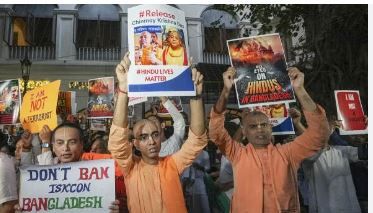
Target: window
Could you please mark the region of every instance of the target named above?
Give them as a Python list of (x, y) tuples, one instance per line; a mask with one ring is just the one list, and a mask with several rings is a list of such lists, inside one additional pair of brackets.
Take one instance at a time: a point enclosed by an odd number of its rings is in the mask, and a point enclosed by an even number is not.
[(112, 48), (120, 46), (120, 34), (121, 36), (120, 25), (119, 10), (116, 6), (112, 5), (84, 5), (79, 8), (78, 15), (77, 26), (76, 47), (79, 47)]
[(55, 19), (53, 14), (53, 10), (57, 7), (53, 5), (15, 5), (13, 9), (14, 13), (12, 23), (12, 27), (13, 31), (12, 35), (13, 37), (12, 41), (14, 46), (49, 46), (54, 45), (55, 35), (54, 28), (55, 30)]
[(204, 41), (205, 46), (204, 50), (207, 52), (217, 52), (221, 53), (223, 52), (227, 52), (227, 48), (226, 41), (232, 39), (239, 38), (239, 30), (237, 22), (233, 16), (226, 12), (218, 10), (212, 9), (206, 9), (202, 14), (202, 20), (204, 28)]

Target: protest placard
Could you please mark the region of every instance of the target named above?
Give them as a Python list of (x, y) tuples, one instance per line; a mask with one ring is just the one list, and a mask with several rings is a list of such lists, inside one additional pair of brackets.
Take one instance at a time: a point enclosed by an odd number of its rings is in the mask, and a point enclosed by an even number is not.
[(231, 63), (236, 68), (237, 74), (235, 81), (235, 85), (239, 108), (249, 107), (266, 104), (274, 104), (278, 103), (291, 102), (295, 101), (292, 87), (287, 72), (287, 67), (284, 52), (279, 34), (268, 34), (270, 35), (265, 35), (236, 39), (227, 41)]
[(105, 119), (91, 119), (90, 122), (90, 130), (95, 131), (102, 131), (106, 132), (107, 128), (106, 129), (107, 124), (105, 123), (107, 123)]
[(27, 91), (23, 99), (21, 109), (20, 118), (23, 128), (28, 130), (32, 133), (36, 133), (40, 131), (44, 125), (48, 125), (50, 129), (54, 129), (57, 125), (57, 120), (56, 109), (59, 90), (61, 80), (57, 80), (44, 86), (42, 86), (30, 91)]
[(337, 109), (338, 119), (342, 121), (342, 125), (339, 130), (341, 135), (368, 134), (368, 131), (366, 121), (361, 103), (360, 98), (359, 91), (355, 90), (335, 90), (335, 96)]
[[(165, 115), (169, 114), (169, 113), (165, 107), (164, 107), (160, 98), (158, 97), (153, 97), (153, 101), (152, 104), (155, 109), (160, 116)], [(172, 97), (167, 97), (170, 102), (174, 105), (179, 112), (183, 112), (183, 109), (180, 97), (176, 96)]]
[(191, 77), (191, 70), (188, 64), (189, 54), (189, 50), (186, 21), (184, 12), (169, 5), (142, 5), (128, 8), (128, 37), (129, 51), (135, 54), (130, 54), (130, 59), (133, 63), (129, 71), (128, 80), (129, 97), (162, 96), (195, 96), (195, 89)]
[(146, 102), (148, 99), (147, 97), (129, 97), (129, 100), (128, 105), (130, 106), (140, 103)]
[(14, 124), (17, 122), (19, 114), (21, 102), (21, 98), (19, 86), (19, 80), (15, 79), (11, 79), (13, 80), (1, 80), (0, 83), (0, 124)]
[(114, 77), (105, 77), (101, 78), (91, 79), (88, 81), (89, 85), (89, 90), (88, 105), (87, 109), (88, 113), (88, 118), (112, 118), (114, 113)]
[(74, 91), (60, 91), (58, 95), (57, 108), (57, 115), (63, 114), (66, 115), (75, 115), (76, 113), (75, 105), (77, 104), (75, 103), (76, 97), (76, 92)]
[(98, 213), (109, 212), (109, 207), (115, 199), (115, 175), (114, 160), (109, 159), (84, 161), (46, 166), (24, 166), (20, 168), (20, 184), (19, 203), (25, 212), (81, 212)]

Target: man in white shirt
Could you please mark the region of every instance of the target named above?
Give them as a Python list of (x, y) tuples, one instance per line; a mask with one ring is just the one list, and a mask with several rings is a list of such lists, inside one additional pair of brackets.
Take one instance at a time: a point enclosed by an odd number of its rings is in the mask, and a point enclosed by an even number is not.
[[(306, 179), (308, 182), (308, 195), (309, 213), (338, 213), (342, 212), (355, 213), (360, 213), (361, 211), (357, 197), (350, 169), (349, 162), (354, 162), (358, 161), (358, 148), (350, 146), (332, 146), (326, 143), (324, 148), (313, 156), (304, 160), (302, 166)], [(300, 134), (306, 129), (301, 122), (301, 113), (297, 110), (293, 108), (288, 111), (293, 120), (295, 127)], [(334, 131), (334, 127), (331, 126), (330, 130)]]
[(172, 118), (174, 122), (173, 125), (174, 131), (172, 136), (167, 139), (166, 138), (164, 132), (165, 124), (163, 121), (159, 116), (155, 115), (148, 117), (148, 119), (155, 122), (160, 133), (162, 142), (161, 145), (161, 149), (159, 155), (160, 157), (164, 157), (168, 155), (170, 155), (176, 152), (180, 149), (183, 142), (183, 140), (185, 132), (185, 121), (183, 116), (182, 115), (170, 100), (165, 97), (160, 97), (161, 100), (163, 105), (167, 110)]
[(13, 206), (18, 202), (17, 183), (15, 164), (15, 158), (9, 155), (9, 148), (6, 141), (1, 132), (0, 141), (0, 213), (7, 212), (13, 212)]

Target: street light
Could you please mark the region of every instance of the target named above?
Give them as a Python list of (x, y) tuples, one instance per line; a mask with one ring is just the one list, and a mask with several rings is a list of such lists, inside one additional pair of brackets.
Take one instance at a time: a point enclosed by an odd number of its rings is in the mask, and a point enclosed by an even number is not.
[(27, 90), (27, 86), (29, 79), (30, 75), (30, 71), (32, 63), (31, 62), (28, 58), (28, 57), (27, 53), (23, 60), (20, 60), (21, 66), (22, 78), (24, 83), (22, 95), (24, 97), (25, 94)]

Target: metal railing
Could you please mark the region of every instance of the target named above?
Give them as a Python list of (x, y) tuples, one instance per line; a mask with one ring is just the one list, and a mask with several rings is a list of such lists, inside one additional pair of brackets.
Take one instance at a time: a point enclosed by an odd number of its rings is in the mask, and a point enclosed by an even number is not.
[(22, 59), (27, 55), (30, 60), (54, 60), (55, 58), (55, 47), (53, 46), (10, 46), (9, 49), (9, 58), (12, 59)]
[(229, 56), (228, 54), (220, 53), (204, 52), (203, 55), (203, 61), (204, 63), (215, 64), (219, 64), (230, 65), (230, 61)]
[(103, 61), (110, 61), (114, 60), (116, 61), (120, 60), (121, 52), (119, 47), (115, 48), (102, 48), (84, 47), (79, 47), (81, 48), (77, 48), (77, 60), (84, 60)]

